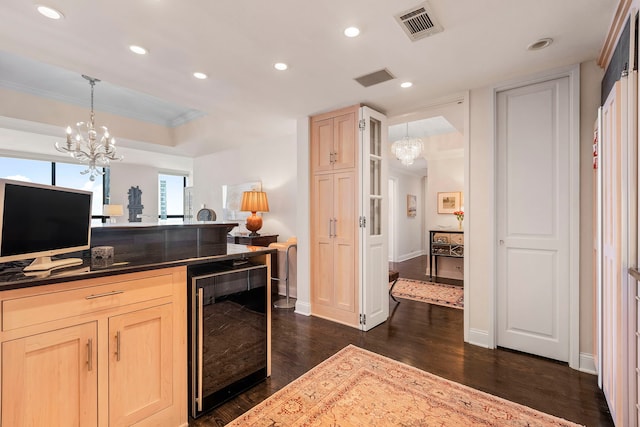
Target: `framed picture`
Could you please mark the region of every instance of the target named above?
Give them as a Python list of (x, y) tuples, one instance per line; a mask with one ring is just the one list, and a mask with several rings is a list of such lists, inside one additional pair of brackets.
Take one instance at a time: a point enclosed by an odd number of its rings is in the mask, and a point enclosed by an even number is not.
[(252, 213), (248, 212), (244, 212), (240, 210), (243, 195), (244, 191), (261, 191), (262, 189), (260, 181), (250, 182), (237, 185), (222, 185), (223, 203), (223, 216), (224, 220), (243, 221)]
[(437, 192), (437, 198), (438, 214), (451, 214), (456, 211), (460, 209), (461, 203), (461, 192)]
[(417, 197), (414, 195), (407, 195), (407, 216), (410, 217), (416, 217), (417, 209)]

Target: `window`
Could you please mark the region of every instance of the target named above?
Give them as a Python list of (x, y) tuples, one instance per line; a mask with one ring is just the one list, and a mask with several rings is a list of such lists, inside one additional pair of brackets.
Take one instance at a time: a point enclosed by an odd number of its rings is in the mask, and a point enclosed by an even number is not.
[(0, 178), (31, 182), (48, 185), (52, 184), (52, 163), (47, 161), (15, 158), (0, 157)]
[(93, 191), (92, 213), (93, 223), (99, 223), (102, 218), (102, 206), (104, 202), (104, 180), (102, 176), (98, 176), (94, 182), (90, 181), (88, 175), (83, 175), (80, 173), (86, 169), (85, 165), (6, 157), (0, 157), (0, 178), (10, 179), (31, 182), (49, 185), (56, 185), (64, 187)]
[(82, 175), (81, 172), (86, 170), (86, 166), (79, 164), (55, 163), (55, 185), (65, 187), (90, 191), (93, 191), (92, 216), (102, 216), (104, 188), (103, 183), (103, 176), (97, 176), (94, 181), (90, 181), (89, 175)]
[(158, 209), (160, 219), (175, 218), (184, 218), (184, 189), (186, 186), (187, 177), (183, 175), (177, 175), (159, 174)]

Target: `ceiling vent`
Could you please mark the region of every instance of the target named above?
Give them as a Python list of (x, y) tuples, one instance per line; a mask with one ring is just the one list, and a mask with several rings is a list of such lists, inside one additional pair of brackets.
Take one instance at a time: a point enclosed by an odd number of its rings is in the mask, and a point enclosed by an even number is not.
[(396, 15), (395, 18), (409, 38), (414, 41), (436, 34), (443, 31), (443, 27), (434, 18), (434, 16), (427, 2), (425, 2), (419, 6), (405, 11)]
[(387, 81), (395, 78), (396, 77), (386, 69), (381, 69), (383, 70), (376, 71), (369, 74), (365, 75), (355, 78), (355, 80), (363, 86), (367, 87)]

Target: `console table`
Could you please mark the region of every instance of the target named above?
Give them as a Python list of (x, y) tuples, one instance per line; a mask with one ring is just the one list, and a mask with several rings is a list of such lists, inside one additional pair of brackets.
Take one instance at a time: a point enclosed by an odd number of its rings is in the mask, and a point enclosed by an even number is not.
[(464, 234), (463, 230), (451, 229), (440, 229), (438, 230), (430, 230), (430, 236), (429, 240), (430, 244), (430, 257), (429, 261), (430, 269), (430, 278), (433, 279), (435, 269), (435, 275), (437, 278), (437, 267), (438, 257), (464, 258)]
[[(275, 235), (261, 234), (256, 236), (252, 236), (248, 234), (227, 234), (227, 243), (237, 244), (251, 246), (261, 246), (268, 247), (272, 243), (277, 243), (277, 239), (279, 235)], [(276, 255), (271, 258), (271, 271), (272, 277), (276, 277), (278, 270), (278, 256)], [(277, 293), (279, 287), (275, 286), (271, 290)]]
[(277, 241), (278, 235), (268, 235), (264, 234), (256, 236), (245, 235), (227, 234), (227, 243), (231, 243), (252, 246), (261, 246), (268, 247), (272, 243), (276, 243)]

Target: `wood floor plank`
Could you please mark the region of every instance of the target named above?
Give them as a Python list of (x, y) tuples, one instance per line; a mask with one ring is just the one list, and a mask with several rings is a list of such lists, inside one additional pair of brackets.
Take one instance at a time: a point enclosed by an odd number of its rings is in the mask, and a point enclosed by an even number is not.
[[(273, 310), (272, 377), (222, 405), (203, 417), (191, 422), (191, 426), (223, 426), (254, 406), (347, 345), (352, 344), (416, 367), (440, 376), (562, 418), (587, 426), (612, 427), (613, 423), (595, 376), (570, 369), (567, 364), (503, 349), (491, 350), (463, 343), (463, 310), (401, 299), (399, 305), (390, 299), (390, 317), (385, 323), (366, 333), (322, 319), (298, 315), (289, 310)], [(420, 280), (420, 269), (427, 263), (419, 258), (394, 264), (392, 268), (400, 272), (400, 277)]]

